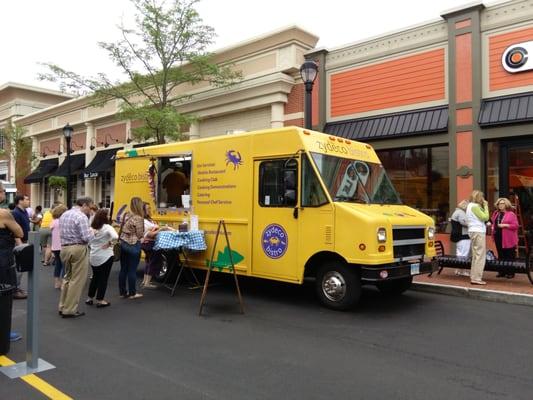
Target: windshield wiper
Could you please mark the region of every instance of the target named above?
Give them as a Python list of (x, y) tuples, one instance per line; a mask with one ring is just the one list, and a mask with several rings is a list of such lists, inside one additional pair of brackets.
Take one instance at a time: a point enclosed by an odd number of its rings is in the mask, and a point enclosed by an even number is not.
[(334, 197), (333, 201), (341, 201), (359, 203), (364, 204), (368, 203), (365, 200), (361, 199), (356, 197), (356, 198), (348, 196), (339, 195)]

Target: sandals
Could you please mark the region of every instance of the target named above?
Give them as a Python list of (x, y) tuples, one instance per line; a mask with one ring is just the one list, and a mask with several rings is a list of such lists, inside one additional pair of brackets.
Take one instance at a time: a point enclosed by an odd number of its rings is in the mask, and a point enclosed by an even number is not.
[(143, 294), (137, 293), (134, 295), (132, 295), (128, 298), (131, 299), (135, 299), (142, 298), (143, 296)]
[(143, 285), (143, 288), (146, 289), (154, 289), (158, 288), (158, 286), (152, 283), (147, 283)]
[(96, 304), (96, 308), (102, 308), (107, 307), (111, 305), (112, 304), (106, 301), (104, 302), (100, 302)]

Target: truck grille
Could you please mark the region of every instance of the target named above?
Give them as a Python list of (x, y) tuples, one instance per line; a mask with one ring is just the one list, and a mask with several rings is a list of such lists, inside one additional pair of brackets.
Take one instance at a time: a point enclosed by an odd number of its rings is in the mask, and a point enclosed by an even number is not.
[(410, 245), (394, 246), (394, 259), (402, 259), (407, 258), (418, 257), (422, 258), (425, 252), (425, 244), (414, 244)]
[(414, 228), (393, 228), (393, 241), (399, 240), (420, 239), (425, 239), (425, 228), (423, 227), (418, 228), (412, 227)]
[(423, 258), (425, 251), (425, 226), (393, 226), (393, 253), (395, 259), (408, 259)]

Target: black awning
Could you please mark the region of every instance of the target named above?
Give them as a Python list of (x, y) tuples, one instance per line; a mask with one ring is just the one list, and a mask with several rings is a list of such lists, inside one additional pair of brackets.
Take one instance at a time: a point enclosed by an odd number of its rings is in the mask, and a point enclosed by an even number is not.
[[(80, 173), (84, 169), (85, 165), (85, 154), (79, 154), (70, 156), (71, 170), (71, 175), (76, 175)], [(56, 176), (62, 176), (67, 177), (67, 160), (66, 158), (54, 174)]]
[(116, 153), (118, 149), (111, 149), (97, 152), (95, 157), (83, 172), (84, 178), (95, 178), (99, 176), (99, 174), (107, 171), (113, 168), (115, 161)]
[(533, 93), (525, 93), (525, 94), (506, 96), (490, 99), (482, 100), (481, 108), (478, 119), (478, 124), (483, 127), (495, 126), (509, 124), (528, 122), (533, 121)]
[(51, 159), (47, 159), (41, 160), (38, 166), (24, 179), (24, 183), (28, 184), (33, 183), (40, 183), (45, 177), (49, 175), (57, 169), (58, 165), (58, 158)]
[(324, 132), (345, 138), (355, 140), (363, 140), (386, 139), (393, 137), (398, 137), (422, 134), (448, 132), (448, 106), (438, 107), (371, 117), (328, 123), (325, 125)]

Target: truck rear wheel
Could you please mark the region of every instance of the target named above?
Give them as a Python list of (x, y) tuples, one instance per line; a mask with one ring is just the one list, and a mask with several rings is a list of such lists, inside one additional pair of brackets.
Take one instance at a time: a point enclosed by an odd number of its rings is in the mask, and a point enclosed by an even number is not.
[(322, 304), (329, 308), (337, 310), (346, 310), (352, 308), (359, 300), (361, 293), (361, 283), (359, 275), (354, 269), (341, 262), (333, 261), (325, 263), (318, 269), (316, 283), (316, 288), (317, 294)]
[(405, 278), (397, 279), (393, 280), (380, 282), (376, 283), (376, 285), (381, 292), (386, 295), (395, 296), (400, 295), (410, 288), (412, 283), (413, 277), (407, 277)]

